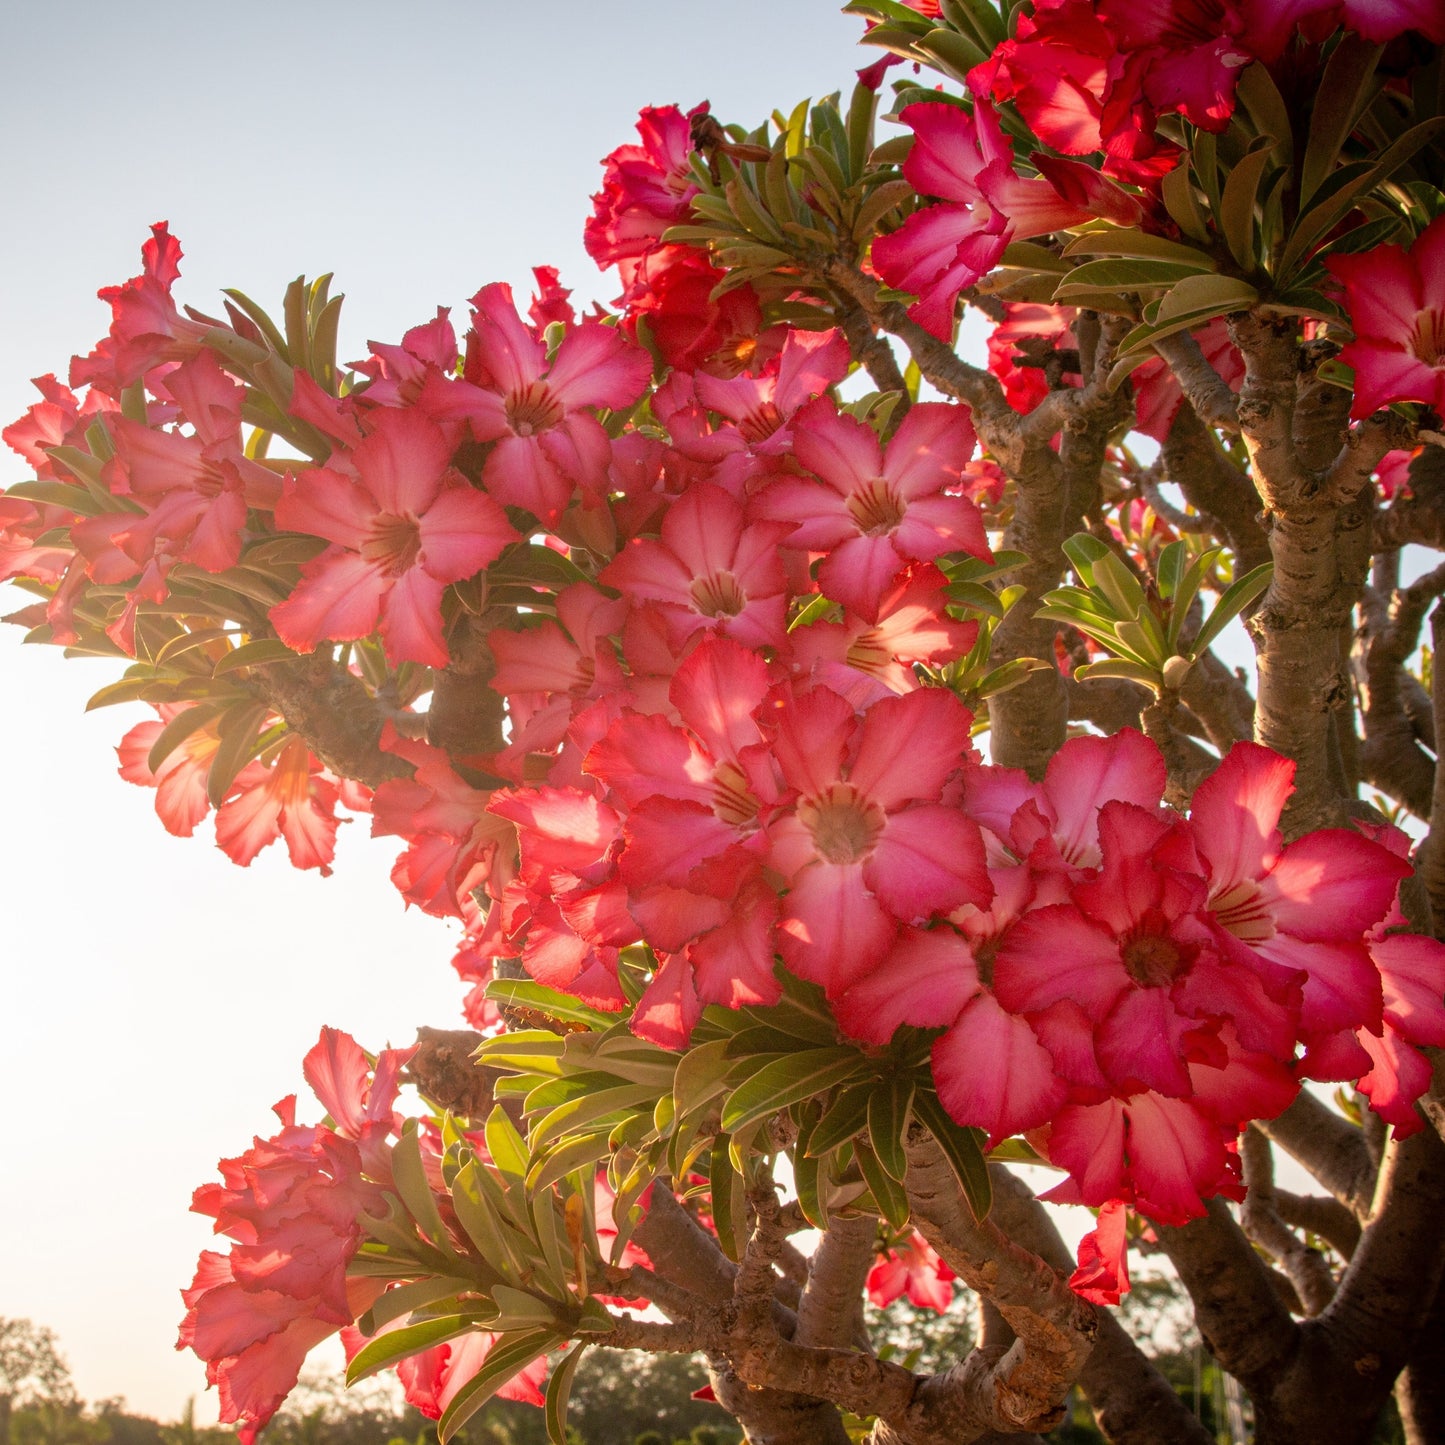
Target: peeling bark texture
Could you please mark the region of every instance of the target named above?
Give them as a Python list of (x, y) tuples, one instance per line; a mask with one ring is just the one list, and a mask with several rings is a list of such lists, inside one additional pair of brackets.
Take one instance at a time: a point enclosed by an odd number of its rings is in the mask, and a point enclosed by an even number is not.
[[(1432, 793), (1432, 829), (1417, 855), (1418, 874), (1428, 896), (1435, 937), (1445, 939), (1445, 766), (1436, 766)], [(1432, 672), (1433, 700), (1438, 739), (1442, 722), (1445, 722), (1445, 667), (1439, 664), (1445, 655), (1445, 602), (1440, 602), (1433, 611), (1430, 620), (1432, 650), (1436, 663)]]
[[(1215, 1445), (1214, 1438), (1196, 1419), (1170, 1385), (1108, 1310), (1098, 1311), (1099, 1335), (1080, 1375), (1080, 1384), (1102, 1430), (1113, 1445)], [(1073, 1270), (1073, 1260), (1052, 1219), (1024, 1183), (1000, 1165), (990, 1166), (994, 1197), (993, 1216), (1011, 1239), (1043, 1258), (1061, 1274)]]
[(382, 707), (370, 696), (360, 680), (339, 668), (326, 653), (318, 653), (311, 657), (254, 668), (249, 683), (260, 699), (282, 716), (293, 731), (304, 737), (312, 752), (338, 776), (354, 779), (373, 789), (387, 780), (411, 775), (411, 765), (399, 757), (381, 750), (379, 744), (384, 718)]

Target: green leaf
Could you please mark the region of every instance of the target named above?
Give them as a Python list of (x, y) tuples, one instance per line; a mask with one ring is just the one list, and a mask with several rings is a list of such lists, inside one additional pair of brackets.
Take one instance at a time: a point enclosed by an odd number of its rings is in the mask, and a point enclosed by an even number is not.
[(267, 705), (245, 700), (228, 708), (220, 717), (216, 727), (221, 739), (212, 760), (207, 776), (207, 793), (213, 807), (219, 807), (226, 797), (237, 775), (255, 755), (258, 732), (269, 712)]
[(1258, 137), (1229, 173), (1224, 187), (1220, 205), (1220, 219), (1221, 229), (1232, 256), (1242, 269), (1251, 273), (1258, 268), (1259, 258), (1256, 254), (1254, 217), (1260, 182), (1273, 160), (1273, 136)]
[(537, 1192), (547, 1188), (575, 1170), (594, 1166), (611, 1152), (606, 1127), (597, 1132), (570, 1137), (550, 1148), (537, 1153), (525, 1181), (528, 1192)]
[(976, 1220), (981, 1222), (990, 1212), (992, 1195), (986, 1160), (982, 1151), (983, 1131), (958, 1125), (944, 1109), (936, 1094), (929, 1090), (919, 1090), (913, 1104), (915, 1117), (928, 1129), (943, 1151), (959, 1182)]
[(967, 84), (969, 71), (988, 59), (988, 53), (966, 36), (945, 28), (935, 28), (914, 42), (916, 50), (931, 58), (935, 67), (961, 84)]
[(485, 1122), (484, 1133), (488, 1151), (495, 1166), (503, 1174), (520, 1182), (525, 1175), (529, 1159), (526, 1143), (505, 1111), (496, 1105)]
[(205, 726), (223, 711), (227, 704), (218, 702), (200, 702), (177, 713), (160, 731), (148, 752), (146, 764), (152, 773), (156, 772), (167, 757), (188, 737)]
[(1151, 324), (1161, 325), (1178, 318), (1204, 317), (1248, 310), (1259, 301), (1257, 289), (1240, 279), (1221, 275), (1190, 276), (1180, 281), (1162, 298)]
[(1272, 577), (1273, 563), (1265, 563), (1235, 581), (1222, 595), (1191, 645), (1192, 654), (1197, 657), (1203, 654), (1228, 624), (1266, 590)]
[(1094, 581), (1092, 568), (1094, 563), (1111, 554), (1109, 547), (1091, 534), (1081, 532), (1074, 534), (1062, 543), (1062, 549), (1087, 588), (1092, 586)]
[(895, 1228), (901, 1230), (907, 1226), (910, 1214), (907, 1196), (902, 1184), (885, 1169), (872, 1149), (860, 1140), (855, 1140), (853, 1146), (855, 1158), (865, 1181), (881, 1214)]
[(1133, 661), (1121, 659), (1106, 659), (1082, 665), (1076, 669), (1073, 675), (1078, 680), (1085, 681), (1091, 679), (1122, 679), (1141, 683), (1157, 693), (1161, 684), (1160, 668)]
[(538, 1329), (500, 1335), (489, 1350), (481, 1369), (456, 1394), (438, 1422), (437, 1432), (440, 1445), (446, 1445), (466, 1421), (504, 1385), (538, 1357), (544, 1355), (565, 1338), (553, 1330)]
[(714, 1138), (709, 1161), (709, 1181), (713, 1221), (719, 1244), (728, 1258), (736, 1262), (741, 1258), (741, 1244), (735, 1224), (735, 1195), (740, 1194), (736, 1186), (742, 1181), (730, 1162), (730, 1137), (724, 1132)]
[(478, 1327), (479, 1314), (474, 1313), (459, 1313), (436, 1317), (389, 1331), (368, 1342), (351, 1360), (346, 1370), (346, 1384), (350, 1386), (410, 1356), (467, 1333)]
[(401, 1201), (424, 1236), (447, 1253), (453, 1252), (451, 1242), (436, 1204), (421, 1156), (419, 1134), (415, 1126), (404, 1130), (392, 1152), (393, 1181)]
[(62, 507), (83, 517), (98, 515), (103, 509), (91, 491), (85, 487), (57, 481), (36, 479), (17, 483), (2, 491), (4, 496), (32, 502), (36, 504)]
[(430, 1276), (389, 1288), (357, 1322), (364, 1335), (374, 1335), (378, 1329), (419, 1309), (458, 1296), (477, 1293), (476, 1279), (442, 1275)]
[(1205, 252), (1139, 229), (1109, 226), (1099, 229), (1086, 231), (1069, 242), (1062, 253), (1067, 257), (1084, 254), (1148, 258), (1190, 266), (1196, 272), (1213, 272), (1218, 270), (1217, 262)]
[(896, 1180), (903, 1181), (907, 1170), (907, 1160), (904, 1145), (916, 1085), (913, 1079), (905, 1075), (895, 1075), (875, 1088), (870, 1095), (867, 1114), (869, 1140), (881, 1166)]
[(1342, 148), (1373, 95), (1372, 81), (1383, 46), (1373, 44), (1348, 30), (1340, 34), (1315, 95), (1309, 135), (1300, 169), (1300, 198), (1302, 207), (1310, 202), (1316, 190), (1333, 169)]
[(585, 1340), (575, 1346), (553, 1369), (547, 1385), (544, 1404), (544, 1416), (548, 1438), (552, 1445), (568, 1445), (566, 1420), (573, 1379), (584, 1352), (589, 1346)]
[(721, 1126), (725, 1132), (734, 1133), (778, 1110), (848, 1081), (864, 1068), (862, 1056), (852, 1048), (833, 1047), (805, 1051), (792, 1057), (778, 1060), (757, 1071), (728, 1098), (722, 1111)]
[(806, 1148), (811, 1157), (822, 1157), (858, 1135), (867, 1126), (870, 1101), (876, 1087), (873, 1082), (855, 1084), (841, 1090), (810, 1133)]
[(524, 1329), (557, 1329), (558, 1323), (554, 1310), (548, 1303), (527, 1291), (499, 1283), (490, 1291), (498, 1312), (496, 1321), (489, 1321), (492, 1327), (503, 1330)]
[[(509, 1007), (543, 1015), (559, 1022), (580, 1024), (597, 1031), (607, 1030), (616, 1022), (616, 1015), (589, 1007), (570, 996), (529, 980), (498, 979), (487, 985), (486, 997), (502, 1007)], [(559, 1053), (562, 1043), (558, 1040)]]
[(219, 677), (244, 667), (257, 667), (271, 663), (297, 660), (297, 654), (278, 639), (260, 638), (234, 647), (216, 662), (212, 669), (212, 676)]
[(1166, 290), (1188, 277), (1214, 273), (1214, 268), (1190, 262), (1133, 257), (1111, 257), (1084, 263), (1068, 272), (1060, 281), (1054, 293), (1056, 301), (1066, 301), (1086, 291), (1120, 292), (1148, 292)]
[(1257, 133), (1274, 137), (1274, 152), (1282, 163), (1288, 164), (1293, 153), (1292, 120), (1289, 109), (1264, 63), (1257, 61), (1243, 69), (1236, 82), (1236, 95), (1254, 123)]
[(625, 1083), (614, 1087), (595, 1091), (557, 1106), (539, 1119), (529, 1132), (529, 1140), (533, 1151), (539, 1151), (554, 1140), (587, 1126), (588, 1134), (603, 1125), (611, 1125), (624, 1115), (645, 1105), (650, 1115), (658, 1093), (653, 1086)]

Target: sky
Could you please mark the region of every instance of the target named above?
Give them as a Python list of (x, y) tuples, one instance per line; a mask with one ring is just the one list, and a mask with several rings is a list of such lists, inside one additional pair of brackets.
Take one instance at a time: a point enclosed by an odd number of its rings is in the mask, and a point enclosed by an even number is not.
[[(844, 86), (877, 53), (857, 50), (860, 22), (810, 0), (673, 1), (555, 0), (550, 4), (257, 0), (243, 7), (202, 0), (155, 10), (80, 0), (62, 7), (9, 6), (0, 56), (0, 191), (9, 223), (0, 230), (0, 425), (20, 416), (36, 397), (28, 381), (89, 350), (109, 323), (96, 289), (134, 276), (150, 223), (166, 218), (185, 251), (177, 299), (216, 311), (221, 287), (238, 287), (274, 311), (292, 277), (332, 271), (345, 294), (341, 356), (352, 359), (450, 304), (458, 321), (481, 284), (504, 279), (524, 296), (533, 264), (556, 264), (578, 300), (610, 299), (616, 288), (587, 260), (580, 237), (603, 155), (628, 139), (641, 106), (708, 99), (722, 120), (758, 124), (770, 111)], [(188, 1212), (191, 1191), (271, 1124), (270, 1105), (299, 1089), (309, 1122), (299, 1062), (324, 1023), (351, 1030), (368, 1049), (409, 1042), (417, 1025), (458, 1023), (449, 927), (404, 906), (387, 878), (396, 844), (368, 838), (364, 819), (343, 827), (332, 878), (295, 872), (274, 847), (243, 871), (216, 850), (205, 824), (191, 840), (169, 837), (152, 812), (153, 795), (118, 779), (114, 746), (146, 709), (83, 710), (90, 694), (119, 675), (117, 665), (20, 645), (20, 628), (0, 626), (0, 1023), (10, 1122), (0, 1154), (0, 1317), (28, 1317), (55, 1330), (84, 1399), (125, 1396), (132, 1409), (170, 1420), (196, 1395), (198, 1420), (215, 1419), (200, 1362), (173, 1350), (181, 1303), (209, 1222)], [(30, 475), (18, 457), (3, 454), (0, 486)], [(0, 613), (29, 600), (0, 587)]]

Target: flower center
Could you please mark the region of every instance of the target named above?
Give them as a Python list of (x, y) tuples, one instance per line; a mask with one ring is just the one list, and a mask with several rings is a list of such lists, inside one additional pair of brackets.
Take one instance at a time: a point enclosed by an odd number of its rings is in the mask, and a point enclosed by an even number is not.
[(1263, 899), (1258, 884), (1248, 879), (1211, 899), (1208, 904), (1221, 927), (1242, 941), (1248, 943), (1262, 942), (1274, 936), (1276, 930), (1268, 906)]
[(752, 822), (758, 814), (758, 802), (750, 789), (746, 775), (736, 763), (724, 760), (714, 769), (713, 780), (712, 809), (718, 820), (735, 827), (741, 827)]
[(1144, 987), (1163, 987), (1171, 983), (1179, 972), (1183, 957), (1180, 949), (1174, 941), (1166, 936), (1154, 934), (1142, 934), (1125, 941), (1121, 956), (1126, 970), (1135, 981)]
[(874, 477), (848, 497), (847, 509), (862, 534), (869, 536), (885, 535), (896, 529), (907, 509), (887, 479)]
[(1411, 349), (1417, 359), (1430, 367), (1441, 365), (1445, 355), (1445, 308), (1430, 308), (1417, 313), (1410, 339)]
[(736, 578), (731, 573), (724, 571), (697, 578), (690, 586), (690, 595), (693, 605), (699, 613), (709, 617), (732, 617), (742, 612), (747, 604), (747, 598)]
[(369, 534), (361, 549), (361, 554), (367, 561), (378, 564), (393, 577), (401, 575), (415, 565), (421, 549), (418, 518), (410, 514), (400, 515), (379, 512), (373, 519)]
[(778, 430), (784, 421), (774, 402), (762, 401), (738, 423), (738, 431), (748, 443), (757, 443), (765, 440)]
[(549, 429), (561, 421), (564, 414), (563, 408), (552, 398), (544, 381), (537, 381), (524, 391), (510, 395), (505, 405), (508, 424), (517, 436), (527, 437)]
[(883, 828), (886, 816), (880, 807), (862, 796), (849, 784), (833, 784), (824, 794), (802, 800), (798, 805), (797, 816), (811, 834), (817, 852), (827, 862), (837, 864), (857, 863), (870, 852)]

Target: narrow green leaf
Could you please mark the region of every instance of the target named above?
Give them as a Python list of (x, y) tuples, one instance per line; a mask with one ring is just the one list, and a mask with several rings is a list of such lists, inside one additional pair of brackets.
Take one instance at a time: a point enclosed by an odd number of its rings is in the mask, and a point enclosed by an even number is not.
[(865, 1181), (881, 1214), (895, 1229), (904, 1229), (908, 1224), (910, 1211), (906, 1193), (901, 1183), (884, 1168), (872, 1149), (860, 1140), (854, 1140), (854, 1154)]
[(269, 711), (266, 705), (245, 700), (226, 709), (216, 725), (221, 739), (207, 774), (207, 793), (213, 807), (219, 807), (226, 797), (237, 775), (255, 755), (258, 732)]
[(1302, 206), (1307, 205), (1322, 182), (1333, 169), (1343, 146), (1372, 96), (1372, 81), (1383, 46), (1373, 44), (1350, 31), (1342, 31), (1330, 57), (1315, 95), (1309, 135), (1300, 169), (1300, 197)]
[(347, 1367), (346, 1384), (350, 1386), (410, 1356), (477, 1329), (478, 1313), (458, 1313), (440, 1316), (390, 1331), (370, 1341), (359, 1350)]
[(219, 677), (244, 667), (257, 667), (276, 662), (295, 661), (298, 655), (278, 639), (260, 638), (235, 646), (216, 662), (212, 669), (212, 676)]
[(524, 1329), (555, 1329), (559, 1326), (555, 1313), (550, 1304), (527, 1291), (503, 1284), (497, 1284), (491, 1292), (498, 1311), (496, 1327), (503, 1330)]
[(1272, 577), (1273, 563), (1265, 563), (1235, 581), (1222, 595), (1191, 645), (1195, 657), (1202, 655), (1228, 624), (1266, 590)]
[(438, 1422), (437, 1432), (440, 1445), (447, 1445), (463, 1424), (503, 1386), (534, 1360), (560, 1343), (563, 1337), (553, 1330), (537, 1330), (501, 1334), (490, 1349), (480, 1371), (461, 1387)]
[(929, 1090), (919, 1090), (914, 1101), (914, 1112), (919, 1121), (927, 1127), (945, 1154), (963, 1190), (975, 1219), (982, 1222), (991, 1209), (991, 1184), (982, 1147), (984, 1135), (982, 1130), (961, 1126), (948, 1115), (935, 1093)]
[(1236, 83), (1236, 95), (1254, 123), (1257, 133), (1274, 137), (1274, 152), (1282, 163), (1288, 164), (1293, 152), (1292, 119), (1289, 109), (1264, 62), (1255, 61), (1241, 72)]
[(1084, 254), (1147, 258), (1188, 265), (1196, 272), (1213, 272), (1218, 270), (1217, 262), (1205, 252), (1141, 229), (1109, 226), (1099, 229), (1086, 231), (1069, 242), (1062, 253), (1067, 257)]
[(721, 1126), (726, 1132), (735, 1133), (779, 1109), (848, 1081), (864, 1068), (862, 1056), (853, 1049), (834, 1047), (807, 1051), (766, 1065), (735, 1090), (723, 1107)]
[(586, 1006), (570, 996), (529, 980), (498, 979), (487, 985), (486, 996), (503, 1007), (510, 1007), (543, 1015), (559, 1022), (580, 1024), (594, 1030), (604, 1030), (616, 1023), (616, 1015)]
[(735, 1262), (741, 1258), (741, 1245), (735, 1225), (735, 1194), (740, 1193), (737, 1188), (741, 1181), (731, 1162), (729, 1135), (720, 1132), (713, 1141), (708, 1170), (714, 1226), (720, 1246), (726, 1255)]
[(547, 1385), (544, 1406), (544, 1415), (549, 1443), (553, 1445), (568, 1445), (566, 1421), (573, 1379), (584, 1352), (589, 1346), (585, 1340), (575, 1346), (553, 1369)]
[(1179, 282), (1162, 298), (1152, 324), (1160, 325), (1183, 316), (1215, 315), (1248, 310), (1258, 302), (1259, 294), (1256, 289), (1240, 279), (1221, 275), (1190, 276)]
[(1259, 259), (1256, 253), (1254, 219), (1260, 183), (1272, 161), (1273, 137), (1259, 137), (1230, 172), (1224, 187), (1220, 204), (1220, 221), (1225, 240), (1235, 261), (1248, 273), (1258, 269)]
[(444, 1275), (427, 1277), (389, 1288), (357, 1322), (364, 1335), (372, 1335), (380, 1328), (417, 1310), (457, 1296), (476, 1293), (478, 1283), (475, 1279)]
[(867, 1126), (869, 1102), (876, 1086), (871, 1082), (857, 1084), (841, 1090), (811, 1132), (806, 1147), (813, 1157), (822, 1157), (858, 1135)]
[(1092, 679), (1123, 679), (1140, 683), (1158, 693), (1161, 683), (1160, 667), (1122, 659), (1105, 659), (1081, 665), (1073, 674), (1077, 680), (1086, 681)]
[(501, 1173), (519, 1182), (525, 1176), (529, 1159), (527, 1145), (507, 1114), (500, 1106), (495, 1106), (487, 1119), (484, 1128), (484, 1137), (493, 1163)]
[(545, 1189), (579, 1168), (592, 1167), (609, 1155), (610, 1149), (607, 1130), (603, 1128), (600, 1132), (570, 1137), (550, 1148), (536, 1154), (525, 1181), (527, 1191), (536, 1192)]
[(223, 711), (227, 704), (219, 702), (200, 702), (179, 712), (165, 725), (157, 736), (148, 753), (146, 763), (152, 773), (156, 772), (167, 757), (188, 737), (205, 726)]
[(425, 1238), (447, 1252), (452, 1252), (451, 1242), (435, 1201), (421, 1156), (419, 1134), (415, 1128), (406, 1128), (392, 1151), (393, 1180), (402, 1203)]
[(906, 1176), (907, 1164), (904, 1142), (916, 1085), (914, 1080), (904, 1075), (895, 1075), (873, 1090), (868, 1105), (868, 1133), (871, 1144), (880, 1164), (895, 1180), (902, 1181)]

